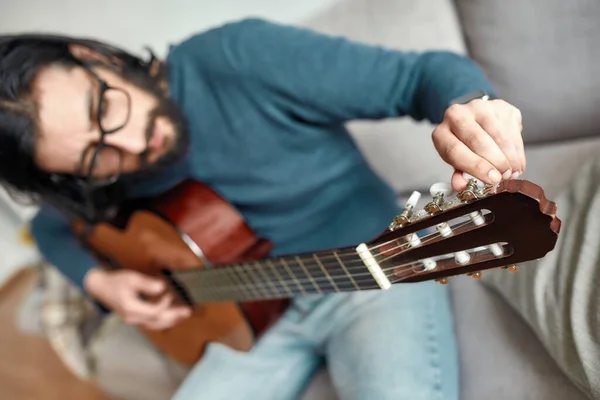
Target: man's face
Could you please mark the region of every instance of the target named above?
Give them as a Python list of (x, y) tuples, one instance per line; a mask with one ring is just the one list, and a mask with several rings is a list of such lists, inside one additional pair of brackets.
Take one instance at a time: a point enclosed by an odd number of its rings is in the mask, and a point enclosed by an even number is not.
[[(101, 66), (91, 67), (97, 78), (83, 67), (67, 67), (55, 65), (46, 67), (39, 72), (34, 83), (34, 96), (39, 111), (38, 122), (39, 135), (36, 146), (36, 162), (46, 171), (58, 173), (74, 174), (82, 170), (87, 171), (95, 148), (100, 141), (101, 129), (108, 130), (124, 125), (118, 131), (104, 135), (104, 143), (119, 150), (110, 149), (99, 152), (92, 174), (98, 178), (106, 178), (121, 173), (126, 176), (140, 176), (158, 169), (183, 154), (187, 143), (187, 135), (182, 118), (173, 102), (155, 91), (133, 83), (119, 74)], [(97, 77), (102, 79), (111, 87), (119, 90), (107, 90), (100, 105), (100, 83)]]

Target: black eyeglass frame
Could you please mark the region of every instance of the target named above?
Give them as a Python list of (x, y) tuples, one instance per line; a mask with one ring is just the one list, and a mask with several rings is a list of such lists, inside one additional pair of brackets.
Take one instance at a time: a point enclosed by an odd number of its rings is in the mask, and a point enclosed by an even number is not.
[[(117, 183), (121, 177), (123, 168), (123, 154), (122, 150), (105, 142), (105, 136), (117, 132), (125, 127), (129, 121), (131, 113), (131, 97), (129, 93), (123, 89), (111, 86), (103, 79), (94, 72), (91, 67), (95, 63), (86, 63), (79, 61), (78, 64), (88, 72), (92, 77), (98, 81), (100, 89), (97, 96), (97, 103), (95, 120), (100, 132), (100, 137), (97, 143), (91, 144), (83, 151), (79, 164), (80, 166), (75, 175), (77, 179), (77, 184), (82, 191), (82, 195), (85, 209), (89, 219), (97, 219), (96, 207), (93, 200), (94, 194), (98, 190)], [(106, 93), (111, 90), (115, 90), (125, 95), (127, 102), (127, 112), (126, 117), (122, 124), (111, 129), (104, 129), (102, 122), (102, 115), (103, 100)], [(119, 165), (118, 172), (108, 178), (99, 178), (92, 176), (98, 161), (99, 154), (106, 148), (114, 150), (119, 157)], [(94, 149), (89, 163), (86, 168), (85, 162), (89, 152), (92, 148)], [(98, 63), (98, 65), (106, 66), (104, 64)]]

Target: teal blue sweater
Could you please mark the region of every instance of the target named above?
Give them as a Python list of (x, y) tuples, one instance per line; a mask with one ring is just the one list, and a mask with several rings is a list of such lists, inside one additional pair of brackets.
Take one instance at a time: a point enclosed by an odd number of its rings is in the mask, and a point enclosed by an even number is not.
[[(134, 187), (133, 196), (155, 195), (190, 177), (205, 182), (236, 206), (256, 233), (274, 242), (273, 255), (323, 249), (357, 244), (382, 233), (398, 210), (396, 195), (370, 168), (343, 125), (350, 120), (406, 117), (440, 123), (451, 99), (482, 88), (493, 95), (493, 89), (480, 68), (466, 57), (445, 51), (407, 52), (381, 48), (256, 19), (248, 19), (219, 27), (191, 37), (170, 49), (167, 59), (172, 95), (189, 120), (192, 138), (189, 156), (176, 166)], [(82, 286), (84, 276), (97, 262), (80, 245), (72, 234), (64, 217), (48, 207), (43, 206), (32, 223), (32, 232), (44, 257), (78, 285)]]

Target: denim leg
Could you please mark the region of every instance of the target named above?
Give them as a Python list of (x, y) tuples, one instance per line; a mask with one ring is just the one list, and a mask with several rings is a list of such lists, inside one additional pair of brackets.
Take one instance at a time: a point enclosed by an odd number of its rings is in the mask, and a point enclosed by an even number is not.
[(200, 361), (190, 372), (172, 400), (287, 400), (297, 400), (322, 360), (314, 352), (315, 344), (310, 338), (313, 332), (307, 332), (301, 324), (302, 318), (295, 309), (290, 309), (257, 343), (250, 352), (240, 352), (218, 343), (211, 343)]
[(396, 285), (389, 290), (300, 297), (280, 321), (264, 335), (249, 353), (237, 352), (219, 344), (211, 344), (200, 363), (192, 370), (173, 400), (226, 399), (296, 400), (320, 363), (320, 355), (325, 357), (335, 386), (342, 400), (458, 400), (458, 359), (447, 289), (436, 283), (427, 283)]
[(395, 285), (387, 291), (349, 294), (330, 315), (333, 328), (325, 342), (325, 354), (334, 384), (342, 400), (457, 400), (459, 396), (459, 371), (458, 354), (448, 292), (447, 288), (437, 283), (426, 283)]

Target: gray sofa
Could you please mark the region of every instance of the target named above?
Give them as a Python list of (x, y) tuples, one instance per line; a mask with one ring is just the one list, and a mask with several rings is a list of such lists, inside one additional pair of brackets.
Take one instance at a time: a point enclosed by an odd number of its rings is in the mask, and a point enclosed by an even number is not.
[[(600, 52), (596, 43), (600, 38), (600, 3), (596, 0), (426, 0), (342, 0), (301, 23), (330, 34), (341, 34), (357, 40), (396, 48), (420, 50), (438, 48), (466, 52), (482, 65), (497, 88), (500, 95), (520, 107), (524, 116), (524, 136), (527, 144), (528, 166), (525, 178), (541, 184), (551, 196), (563, 186), (580, 162), (600, 152)], [(456, 277), (450, 283), (460, 350), (462, 400), (577, 400), (587, 398), (568, 381), (522, 319), (495, 293), (480, 282), (466, 277)], [(406, 120), (374, 122), (357, 121), (350, 126), (355, 138), (376, 170), (403, 196), (415, 189), (427, 194), (430, 183), (449, 180), (451, 170), (439, 158), (431, 143), (432, 125)], [(133, 330), (121, 325), (111, 330), (95, 346), (99, 385), (119, 398), (130, 399), (160, 400), (168, 397), (182, 375), (167, 367), (167, 363), (155, 354)], [(322, 370), (304, 394), (303, 400), (336, 399), (327, 372)]]

